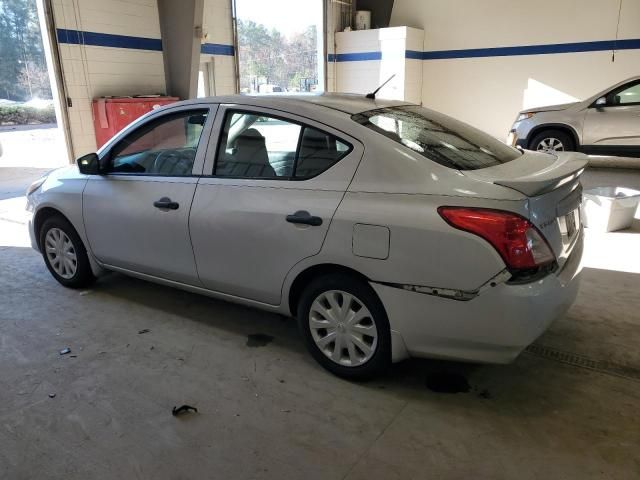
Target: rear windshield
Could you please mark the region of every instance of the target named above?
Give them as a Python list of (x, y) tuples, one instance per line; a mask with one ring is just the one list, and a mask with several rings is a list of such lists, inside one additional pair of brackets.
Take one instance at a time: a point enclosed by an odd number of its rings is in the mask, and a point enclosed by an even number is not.
[(509, 162), (519, 157), (521, 152), (503, 143), (491, 136), (471, 126), (440, 113), (418, 106), (400, 106), (373, 110), (354, 115), (353, 120), (405, 146), (427, 158), (447, 167), (459, 170), (476, 170)]

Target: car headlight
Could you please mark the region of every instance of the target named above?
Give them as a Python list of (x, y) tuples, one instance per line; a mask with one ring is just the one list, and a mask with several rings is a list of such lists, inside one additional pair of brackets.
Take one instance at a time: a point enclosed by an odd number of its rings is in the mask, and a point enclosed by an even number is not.
[(528, 119), (532, 117), (536, 113), (532, 112), (526, 112), (519, 114), (516, 120), (516, 122), (520, 122), (520, 121)]
[(45, 181), (47, 177), (45, 176), (35, 181), (27, 188), (26, 195), (28, 196), (35, 192)]

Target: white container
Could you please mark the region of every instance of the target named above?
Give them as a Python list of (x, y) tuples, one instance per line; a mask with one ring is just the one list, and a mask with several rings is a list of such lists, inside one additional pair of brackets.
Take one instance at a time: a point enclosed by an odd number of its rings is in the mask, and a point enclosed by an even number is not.
[(371, 27), (371, 11), (365, 10), (360, 10), (355, 12), (355, 30), (369, 30)]
[(586, 227), (600, 231), (608, 232), (630, 228), (640, 201), (640, 191), (627, 188), (617, 187), (597, 187), (583, 192), (584, 201), (583, 216), (583, 222)]

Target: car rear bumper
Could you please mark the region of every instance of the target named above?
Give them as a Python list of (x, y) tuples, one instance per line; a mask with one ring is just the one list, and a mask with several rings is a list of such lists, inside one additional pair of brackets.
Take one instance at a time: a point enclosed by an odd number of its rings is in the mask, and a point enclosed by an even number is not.
[[(562, 316), (575, 300), (579, 288), (583, 240), (582, 235), (575, 249), (560, 271), (532, 283), (517, 285), (501, 283), (468, 301), (460, 301), (401, 289), (380, 284), (372, 284), (385, 306), (393, 332), (402, 338), (408, 356), (436, 358), (488, 363), (507, 363), (513, 360), (542, 334), (554, 320)], [(394, 352), (394, 360), (402, 357)]]

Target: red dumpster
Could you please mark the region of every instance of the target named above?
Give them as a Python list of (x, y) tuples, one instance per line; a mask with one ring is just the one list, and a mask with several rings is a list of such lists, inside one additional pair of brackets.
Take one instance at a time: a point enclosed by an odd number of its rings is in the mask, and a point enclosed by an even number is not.
[(103, 145), (119, 131), (139, 117), (156, 108), (178, 101), (178, 97), (154, 96), (137, 96), (135, 97), (106, 97), (94, 99), (92, 105), (94, 127), (96, 136), (97, 147), (99, 148)]

